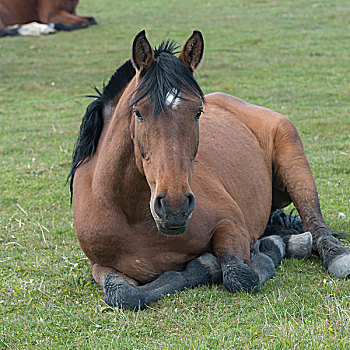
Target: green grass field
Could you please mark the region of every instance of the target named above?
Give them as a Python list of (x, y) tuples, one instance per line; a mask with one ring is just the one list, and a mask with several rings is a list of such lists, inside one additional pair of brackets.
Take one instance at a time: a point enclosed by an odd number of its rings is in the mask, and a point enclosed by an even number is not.
[[(223, 286), (203, 287), (177, 293), (163, 299), (141, 312), (125, 312), (108, 308), (104, 303), (102, 290), (92, 279), (90, 267), (76, 240), (66, 177), (69, 171), (72, 151), (84, 111), (89, 101), (80, 96), (91, 93), (94, 85), (101, 86), (121, 63), (130, 57), (132, 39), (144, 28), (153, 46), (168, 37), (183, 43), (196, 28), (203, 32), (206, 46), (204, 60), (198, 71), (198, 81), (205, 92), (221, 91), (232, 94), (252, 103), (269, 107), (290, 117), (300, 132), (316, 181), (325, 218), (334, 232), (350, 232), (350, 41), (349, 30), (350, 6), (348, 0), (285, 0), (149, 1), (81, 0), (77, 13), (95, 16), (100, 25), (84, 30), (36, 38), (25, 37), (5, 38), (0, 41), (0, 283), (0, 349), (350, 349), (350, 280), (335, 280), (325, 272), (317, 256), (305, 261), (284, 260), (275, 277), (254, 294), (229, 294)], [(346, 218), (338, 218), (341, 211)], [(349, 246), (349, 239), (342, 243)]]

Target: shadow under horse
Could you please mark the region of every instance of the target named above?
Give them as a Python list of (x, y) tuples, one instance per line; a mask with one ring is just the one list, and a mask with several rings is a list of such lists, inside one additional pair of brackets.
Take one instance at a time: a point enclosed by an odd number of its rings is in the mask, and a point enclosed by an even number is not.
[(38, 22), (44, 24), (52, 24), (53, 29), (58, 30), (63, 30), (68, 31), (85, 28), (96, 23), (94, 17), (79, 16), (76, 14), (76, 10), (79, 0), (0, 0), (0, 37), (11, 35), (12, 36), (21, 34), (18, 28), (6, 28), (10, 26), (26, 24), (33, 22)]
[[(166, 294), (189, 287), (210, 283), (222, 283), (230, 292), (243, 291), (256, 291), (261, 284), (274, 276), (276, 268), (284, 256), (307, 257), (313, 252), (319, 255), (326, 269), (338, 278), (346, 278), (350, 273), (350, 253), (331, 233), (321, 214), (317, 190), (300, 138), (295, 127), (287, 118), (272, 110), (247, 103), (235, 97), (222, 93), (213, 93), (205, 96), (193, 76), (203, 56), (204, 44), (201, 32), (195, 30), (182, 49), (178, 58), (175, 54), (178, 47), (168, 40), (153, 50), (143, 31), (135, 37), (132, 47), (132, 58), (116, 71), (103, 91), (88, 107), (82, 122), (74, 152), (71, 173), (71, 191), (76, 232), (81, 247), (91, 263), (93, 278), (103, 287), (106, 304), (127, 309), (142, 308)], [(285, 207), (293, 201), (303, 222), (276, 209)]]

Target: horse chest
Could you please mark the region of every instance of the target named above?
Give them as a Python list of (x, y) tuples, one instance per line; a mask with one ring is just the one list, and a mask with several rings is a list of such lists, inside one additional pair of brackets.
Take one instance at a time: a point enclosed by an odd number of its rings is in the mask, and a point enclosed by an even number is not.
[(193, 259), (209, 249), (211, 236), (209, 232), (204, 232), (195, 235), (191, 227), (181, 236), (168, 237), (161, 234), (155, 229), (154, 231), (138, 231), (133, 233), (133, 239), (128, 238), (122, 241), (118, 253), (114, 258), (114, 266), (117, 270), (122, 272), (141, 283), (145, 283), (150, 281), (161, 275), (163, 272), (176, 269), (182, 269), (188, 261)]

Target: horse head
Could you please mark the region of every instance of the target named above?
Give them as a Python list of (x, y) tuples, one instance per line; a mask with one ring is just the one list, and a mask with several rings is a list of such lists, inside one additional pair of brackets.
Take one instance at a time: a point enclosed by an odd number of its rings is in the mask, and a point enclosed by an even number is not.
[(134, 39), (132, 50), (132, 61), (136, 71), (136, 88), (133, 94), (131, 103), (133, 115), (131, 124), (131, 132), (136, 162), (139, 171), (145, 176), (151, 191), (150, 209), (159, 231), (168, 235), (178, 235), (184, 232), (195, 206), (195, 198), (191, 190), (191, 181), (194, 160), (198, 149), (199, 141), (199, 118), (203, 110), (204, 96), (193, 75), (202, 57), (204, 45), (203, 38), (200, 32), (195, 31), (184, 46), (178, 59), (173, 53), (177, 48), (173, 42), (163, 42), (158, 49), (153, 50), (146, 37), (143, 30)]

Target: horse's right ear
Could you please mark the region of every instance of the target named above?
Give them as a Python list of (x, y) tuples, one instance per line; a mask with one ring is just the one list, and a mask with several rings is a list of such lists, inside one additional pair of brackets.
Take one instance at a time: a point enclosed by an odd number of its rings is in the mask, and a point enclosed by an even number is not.
[(143, 73), (150, 68), (154, 61), (154, 52), (150, 44), (147, 39), (145, 34), (145, 30), (138, 33), (133, 42), (132, 49), (132, 62), (136, 70)]

